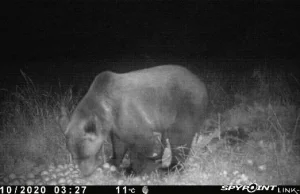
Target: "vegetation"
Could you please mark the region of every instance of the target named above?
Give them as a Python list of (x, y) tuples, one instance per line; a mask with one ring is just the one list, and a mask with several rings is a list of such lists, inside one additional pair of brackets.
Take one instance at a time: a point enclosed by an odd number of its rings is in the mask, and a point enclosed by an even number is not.
[[(247, 71), (241, 75), (228, 77), (227, 73), (204, 72), (200, 75), (207, 84), (210, 96), (210, 112), (197, 141), (195, 140), (191, 154), (186, 163), (186, 170), (182, 173), (174, 173), (162, 177), (157, 173), (140, 177), (131, 177), (119, 176), (112, 179), (113, 173), (102, 171), (88, 178), (85, 183), (90, 184), (233, 184), (248, 184), (254, 182), (261, 184), (300, 184), (300, 114), (299, 110), (300, 88), (299, 80), (291, 74), (264, 68)], [(0, 179), (13, 172), (18, 175), (27, 174), (34, 169), (42, 169), (53, 166), (70, 163), (69, 154), (66, 149), (64, 136), (58, 125), (57, 120), (62, 106), (67, 106), (71, 112), (86, 91), (72, 92), (72, 87), (62, 92), (55, 90), (42, 88), (35, 84), (22, 72), (26, 85), (16, 87), (16, 89), (1, 105), (0, 151), (1, 155), (0, 162)], [(237, 132), (235, 137), (229, 134), (233, 131)]]

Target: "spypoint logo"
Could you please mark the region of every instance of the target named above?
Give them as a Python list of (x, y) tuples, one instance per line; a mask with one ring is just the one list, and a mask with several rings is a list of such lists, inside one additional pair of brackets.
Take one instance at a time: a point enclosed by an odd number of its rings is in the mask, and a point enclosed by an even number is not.
[(252, 193), (256, 191), (274, 191), (274, 189), (278, 186), (276, 185), (258, 185), (257, 183), (253, 183), (249, 185), (223, 185), (221, 189), (221, 191), (228, 191), (232, 190), (243, 191), (245, 190), (249, 192), (250, 193)]

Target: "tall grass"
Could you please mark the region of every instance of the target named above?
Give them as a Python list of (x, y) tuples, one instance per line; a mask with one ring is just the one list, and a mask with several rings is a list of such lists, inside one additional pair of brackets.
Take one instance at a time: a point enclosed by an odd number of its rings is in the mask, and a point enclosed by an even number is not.
[[(212, 133), (207, 137), (204, 136), (198, 145), (196, 145), (194, 152), (200, 163), (207, 167), (212, 166), (211, 168), (200, 168), (204, 171), (209, 173), (218, 173), (212, 169), (219, 169), (222, 163), (230, 163), (230, 168), (224, 169), (228, 174), (228, 169), (232, 168), (241, 170), (247, 175), (252, 175), (251, 180), (262, 181), (262, 183), (294, 183), (300, 180), (299, 174), (300, 170), (299, 166), (300, 162), (300, 128), (299, 123), (300, 115), (299, 108), (300, 86), (296, 79), (293, 75), (280, 71), (273, 71), (263, 68), (253, 70), (251, 78), (246, 76), (247, 82), (242, 82), (237, 79), (237, 87), (232, 90), (228, 90), (229, 79), (220, 80), (212, 78), (208, 85), (212, 109), (212, 113), (208, 119), (211, 126), (205, 128), (212, 128), (216, 131), (220, 130), (223, 133), (229, 130), (243, 129), (249, 135), (249, 139), (241, 141), (242, 145), (231, 147), (222, 139), (216, 144), (206, 143), (210, 151), (210, 156), (215, 163), (214, 167), (210, 160), (206, 161), (208, 157), (204, 160), (200, 149), (209, 137), (216, 133)], [(210, 73), (209, 78), (214, 77), (218, 78), (223, 76), (215, 73)], [(209, 179), (207, 183), (211, 184), (214, 181)], [(239, 165), (248, 167), (240, 169)], [(235, 177), (224, 177), (234, 180)], [(246, 77), (241, 77), (242, 81)]]
[(0, 163), (0, 171), (4, 172), (8, 172), (12, 171), (21, 173), (28, 170), (33, 167), (44, 164), (65, 162), (67, 154), (66, 153), (64, 136), (57, 122), (57, 118), (60, 113), (60, 108), (62, 104), (72, 106), (72, 104), (76, 104), (78, 100), (73, 95), (71, 89), (62, 94), (56, 93), (50, 88), (48, 90), (40, 88), (32, 82), (32, 81), (22, 70), (21, 73), (25, 81), (25, 85), (21, 86), (16, 86), (16, 90), (8, 96), (6, 100), (1, 105), (1, 121), (2, 125), (0, 131), (0, 142), (1, 140), (0, 149), (1, 154)]

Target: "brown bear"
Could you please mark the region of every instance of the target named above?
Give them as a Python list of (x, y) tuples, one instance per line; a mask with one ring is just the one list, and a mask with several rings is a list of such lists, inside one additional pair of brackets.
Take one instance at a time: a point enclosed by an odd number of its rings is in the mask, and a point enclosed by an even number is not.
[[(203, 82), (195, 75), (185, 68), (177, 65), (163, 65), (146, 69), (120, 74), (107, 71), (100, 73), (94, 80), (86, 94), (73, 112), (70, 118), (63, 112), (60, 120), (60, 124), (63, 129), (66, 136), (67, 147), (72, 155), (73, 159), (77, 161), (81, 173), (86, 176), (91, 175), (98, 166), (97, 155), (105, 141), (111, 138), (112, 146), (112, 154), (111, 163), (117, 167), (120, 165), (125, 154), (129, 151), (131, 164), (130, 169), (132, 172), (137, 174), (150, 171), (147, 170), (154, 158), (154, 148), (158, 146), (154, 135), (160, 132), (161, 136), (162, 149), (166, 146), (166, 139), (168, 139), (170, 144), (172, 158), (168, 169), (171, 170), (178, 164), (182, 164), (189, 152), (194, 137), (203, 122), (208, 101), (207, 91)], [(162, 157), (163, 150), (158, 156)]]

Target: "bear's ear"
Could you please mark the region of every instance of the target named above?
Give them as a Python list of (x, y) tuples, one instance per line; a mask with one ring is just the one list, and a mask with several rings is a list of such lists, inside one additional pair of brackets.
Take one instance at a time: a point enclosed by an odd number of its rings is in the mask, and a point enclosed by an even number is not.
[(60, 127), (62, 130), (64, 134), (66, 134), (67, 126), (69, 122), (69, 117), (67, 111), (68, 110), (64, 107), (61, 107), (61, 115), (59, 119), (59, 123)]
[(90, 119), (88, 119), (88, 120), (84, 125), (83, 127), (84, 131), (85, 134), (96, 135), (98, 134), (98, 127), (99, 127), (97, 123), (97, 119), (98, 120), (96, 116), (94, 114), (93, 117), (92, 115)]
[(88, 121), (85, 125), (83, 129), (84, 129), (84, 134), (82, 138), (84, 140), (89, 140), (90, 142), (94, 142), (100, 138), (101, 138), (106, 134), (102, 133), (102, 132), (98, 122), (99, 122), (97, 117), (95, 116), (94, 115), (93, 119)]
[(95, 140), (96, 138), (105, 136), (107, 135), (109, 130), (107, 129), (103, 123), (103, 122), (100, 121), (98, 117), (94, 114), (94, 116), (93, 114), (84, 125), (83, 127), (84, 131), (84, 138), (91, 140)]

